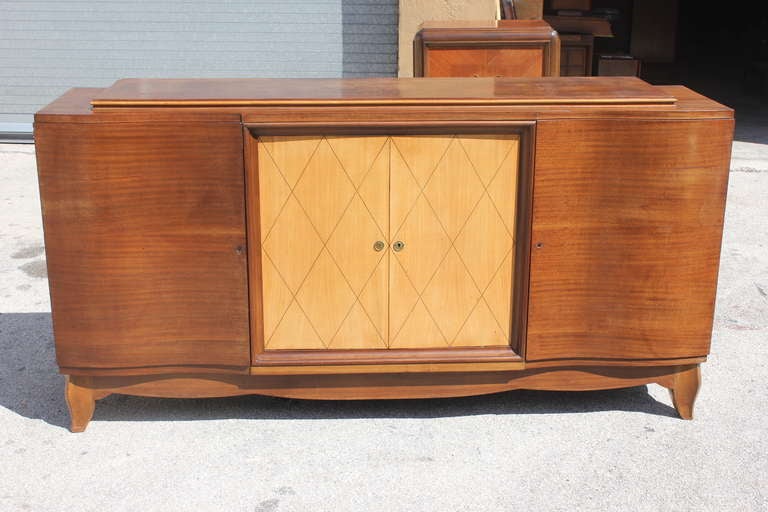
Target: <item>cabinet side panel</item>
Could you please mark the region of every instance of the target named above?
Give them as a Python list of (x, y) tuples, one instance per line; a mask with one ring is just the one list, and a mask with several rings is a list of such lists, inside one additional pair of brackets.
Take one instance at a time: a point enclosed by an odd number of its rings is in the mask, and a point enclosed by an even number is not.
[(239, 123), (177, 124), (116, 123), (112, 124), (37, 124), (35, 132), (47, 258), (58, 363), (63, 367), (115, 368), (172, 365), (249, 366), (249, 346), (245, 238), (242, 135)]
[(709, 351), (726, 193), (733, 122), (729, 120), (674, 121), (578, 120), (570, 121), (541, 121), (537, 126), (527, 360), (567, 358), (607, 358), (632, 359), (690, 357), (706, 355)]

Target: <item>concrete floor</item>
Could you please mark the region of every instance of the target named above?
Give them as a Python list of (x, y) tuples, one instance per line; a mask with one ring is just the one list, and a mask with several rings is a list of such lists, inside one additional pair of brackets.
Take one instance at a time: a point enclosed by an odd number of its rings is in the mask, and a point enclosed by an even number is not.
[(63, 381), (55, 366), (33, 150), (32, 145), (0, 145), (0, 511), (27, 510), (165, 510), (288, 511), (405, 510), (412, 511), (541, 510), (688, 510), (705, 511), (768, 510), (768, 423), (763, 415), (768, 399), (768, 129), (762, 125), (739, 124), (733, 159), (712, 354), (703, 369), (704, 382), (693, 423), (677, 419), (666, 390), (654, 385), (615, 391), (576, 393), (519, 391), (473, 398), (405, 401), (319, 402), (253, 397), (207, 400), (175, 400), (112, 396), (99, 402), (92, 422), (86, 434), (70, 435), (62, 390)]

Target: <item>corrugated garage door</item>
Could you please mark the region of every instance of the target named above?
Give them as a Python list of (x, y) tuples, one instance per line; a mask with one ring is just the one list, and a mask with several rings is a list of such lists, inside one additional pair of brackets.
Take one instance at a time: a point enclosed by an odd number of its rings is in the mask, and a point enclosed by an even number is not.
[(105, 86), (122, 77), (297, 77), (396, 76), (397, 63), (397, 0), (218, 0), (48, 0), (0, 1), (0, 132), (31, 131), (32, 113), (72, 86)]

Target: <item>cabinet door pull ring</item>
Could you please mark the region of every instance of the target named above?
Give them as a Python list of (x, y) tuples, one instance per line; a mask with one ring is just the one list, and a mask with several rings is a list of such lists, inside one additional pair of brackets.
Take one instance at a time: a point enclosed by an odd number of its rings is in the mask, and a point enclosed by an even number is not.
[(395, 252), (399, 252), (403, 250), (405, 246), (405, 243), (401, 241), (397, 241), (392, 245), (393, 249)]

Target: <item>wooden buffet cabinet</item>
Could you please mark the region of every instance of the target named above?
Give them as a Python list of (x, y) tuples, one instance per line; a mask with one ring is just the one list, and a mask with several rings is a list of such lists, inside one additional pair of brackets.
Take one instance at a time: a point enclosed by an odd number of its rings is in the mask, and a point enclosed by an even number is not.
[(414, 76), (421, 77), (527, 77), (558, 76), (560, 72), (560, 40), (556, 31), (543, 20), (494, 20), (490, 21), (445, 21), (424, 23), (414, 39)]
[(515, 389), (594, 390), (658, 383), (670, 389), (679, 415), (689, 419), (699, 384), (699, 367), (709, 352), (733, 123), (733, 111), (680, 86), (654, 87), (634, 78), (467, 78), (268, 80), (122, 80), (105, 89), (73, 89), (36, 114), (35, 132), (57, 360), (64, 375), (73, 431), (84, 430), (98, 400), (112, 393), (162, 397), (213, 397), (249, 394), (318, 399), (361, 399), (463, 396)]

